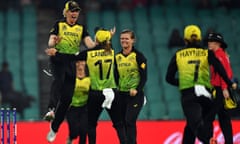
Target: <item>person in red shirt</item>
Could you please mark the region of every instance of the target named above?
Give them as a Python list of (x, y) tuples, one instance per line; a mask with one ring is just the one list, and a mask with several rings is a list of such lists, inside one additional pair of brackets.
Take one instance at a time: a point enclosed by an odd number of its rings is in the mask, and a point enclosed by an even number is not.
[[(213, 100), (215, 105), (215, 108), (213, 116), (213, 120), (214, 120), (217, 113), (219, 121), (224, 137), (225, 141), (226, 144), (233, 144), (233, 139), (232, 128), (231, 119), (229, 113), (228, 113), (226, 108), (224, 105), (224, 101), (230, 99), (230, 94), (228, 85), (214, 69), (211, 65), (210, 69), (211, 73), (211, 83), (216, 91), (212, 94), (215, 95), (215, 96)], [(207, 38), (208, 44), (208, 48), (213, 51), (215, 55), (219, 60), (222, 64), (230, 80), (233, 78), (233, 74), (228, 54), (225, 50), (227, 47), (227, 45), (224, 40), (222, 35), (218, 33), (210, 33)]]

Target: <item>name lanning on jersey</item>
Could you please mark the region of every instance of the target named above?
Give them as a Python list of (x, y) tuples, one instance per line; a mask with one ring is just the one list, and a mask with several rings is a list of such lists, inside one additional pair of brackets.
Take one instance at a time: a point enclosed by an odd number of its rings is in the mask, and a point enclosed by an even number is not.
[(92, 57), (103, 56), (112, 56), (112, 53), (107, 52), (103, 51), (94, 51), (96, 52), (91, 52), (90, 56)]

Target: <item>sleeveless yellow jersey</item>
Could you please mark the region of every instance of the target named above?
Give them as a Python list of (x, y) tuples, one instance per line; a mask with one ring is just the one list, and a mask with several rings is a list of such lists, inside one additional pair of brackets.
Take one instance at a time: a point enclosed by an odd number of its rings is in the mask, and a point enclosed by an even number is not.
[(90, 88), (90, 78), (88, 77), (86, 77), (82, 79), (76, 78), (76, 82), (74, 92), (72, 99), (71, 107), (72, 106), (78, 107), (83, 106), (87, 104), (88, 97), (88, 93)]
[(176, 52), (176, 60), (179, 73), (179, 87), (181, 90), (184, 89), (192, 87), (196, 84), (200, 84), (205, 86), (209, 88), (211, 87), (210, 83), (210, 79), (208, 57), (208, 51), (207, 49), (197, 48), (189, 48), (185, 49), (182, 49)]

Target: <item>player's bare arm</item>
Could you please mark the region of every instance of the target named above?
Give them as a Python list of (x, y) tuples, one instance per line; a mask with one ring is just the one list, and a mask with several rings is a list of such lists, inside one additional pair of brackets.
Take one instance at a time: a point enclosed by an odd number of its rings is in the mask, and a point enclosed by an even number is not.
[(62, 39), (58, 36), (53, 34), (51, 35), (50, 35), (48, 43), (48, 47), (50, 48), (54, 48), (56, 44), (58, 44), (61, 40)]
[(49, 48), (45, 50), (45, 53), (49, 56), (55, 56), (55, 55), (57, 51), (55, 48)]

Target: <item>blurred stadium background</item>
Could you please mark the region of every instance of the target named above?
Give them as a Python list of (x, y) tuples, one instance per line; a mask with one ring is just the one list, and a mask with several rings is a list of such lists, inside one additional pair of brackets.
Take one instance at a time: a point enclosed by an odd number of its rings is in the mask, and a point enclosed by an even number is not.
[[(93, 36), (93, 31), (96, 26), (101, 26), (109, 29), (116, 25), (117, 32), (113, 39), (113, 45), (115, 50), (120, 52), (119, 36), (119, 32), (126, 28), (133, 29), (137, 36), (136, 48), (143, 52), (148, 60), (148, 79), (145, 90), (148, 101), (147, 105), (143, 109), (139, 117), (142, 120), (179, 120), (183, 119), (183, 115), (179, 100), (180, 96), (177, 88), (170, 85), (165, 82), (165, 75), (168, 63), (172, 55), (177, 48), (169, 49), (167, 45), (171, 33), (174, 28), (180, 29), (181, 36), (185, 25), (192, 24), (198, 24), (202, 30), (203, 37), (208, 28), (214, 28), (215, 31), (222, 33), (229, 46), (227, 50), (230, 56), (235, 77), (240, 78), (240, 61), (239, 57), (240, 53), (240, 5), (238, 0), (153, 0), (149, 1), (145, 0), (102, 0), (98, 1), (92, 0), (78, 0), (82, 9), (80, 21), (87, 26), (92, 38)], [(14, 86), (18, 91), (22, 91), (34, 97), (35, 101), (24, 111), (25, 117), (21, 120), (42, 120), (43, 115), (46, 113), (50, 87), (51, 82), (51, 78), (44, 74), (42, 70), (48, 67), (48, 58), (44, 53), (44, 49), (47, 48), (48, 32), (56, 20), (62, 17), (62, 9), (66, 0), (15, 0), (9, 1), (1, 0), (0, 15), (0, 62), (8, 61), (14, 77)], [(104, 112), (101, 117), (102, 120), (109, 120), (108, 115)], [(232, 112), (234, 119), (239, 119), (239, 113)]]

